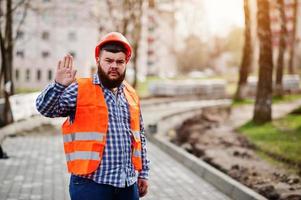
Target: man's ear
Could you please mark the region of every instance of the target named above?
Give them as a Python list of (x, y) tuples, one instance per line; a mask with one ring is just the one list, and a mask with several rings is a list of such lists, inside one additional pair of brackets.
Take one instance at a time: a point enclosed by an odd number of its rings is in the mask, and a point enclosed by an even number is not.
[(100, 57), (97, 57), (96, 60), (97, 64), (100, 60)]

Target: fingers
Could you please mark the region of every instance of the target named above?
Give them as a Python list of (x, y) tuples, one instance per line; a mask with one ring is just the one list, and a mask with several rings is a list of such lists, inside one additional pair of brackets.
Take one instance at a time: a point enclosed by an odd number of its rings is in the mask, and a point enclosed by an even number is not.
[(57, 70), (58, 70), (62, 69), (63, 65), (63, 63), (60, 59), (57, 66)]
[(143, 180), (139, 179), (141, 180), (138, 180), (138, 182), (139, 196), (141, 197), (145, 196), (147, 193), (148, 186), (147, 181)]
[(63, 67), (67, 69), (72, 69), (73, 65), (73, 57), (69, 54), (67, 54), (64, 58), (63, 63)]
[(70, 54), (69, 57), (69, 64), (68, 68), (71, 69), (73, 68), (73, 58)]
[(142, 197), (146, 195), (147, 193), (147, 187), (145, 186), (141, 187), (140, 186), (139, 192), (139, 196)]

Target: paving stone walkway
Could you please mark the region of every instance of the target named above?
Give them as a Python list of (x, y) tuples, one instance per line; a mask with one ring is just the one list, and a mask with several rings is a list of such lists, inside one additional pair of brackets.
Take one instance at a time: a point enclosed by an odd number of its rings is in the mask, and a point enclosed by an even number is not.
[[(43, 126), (23, 136), (9, 137), (4, 141), (3, 146), (10, 158), (5, 160), (0, 160), (0, 200), (68, 200), (69, 196), (68, 192), (69, 176), (66, 171), (65, 162), (62, 146), (62, 139), (60, 134), (58, 134), (58, 129)], [(143, 199), (148, 200), (181, 200), (185, 199), (194, 200), (227, 200), (229, 198), (190, 171), (151, 143), (148, 143), (149, 155), (151, 162), (150, 187), (149, 194)]]

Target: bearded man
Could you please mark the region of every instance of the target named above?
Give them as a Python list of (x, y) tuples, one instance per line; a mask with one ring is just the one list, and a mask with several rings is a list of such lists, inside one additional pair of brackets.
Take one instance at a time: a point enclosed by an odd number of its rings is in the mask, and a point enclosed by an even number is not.
[(146, 141), (140, 107), (139, 98), (134, 89), (124, 81), (127, 64), (131, 58), (132, 50), (128, 40), (121, 34), (117, 32), (111, 32), (103, 37), (95, 49), (95, 57), (98, 73), (91, 78), (75, 78), (76, 72), (74, 68), (72, 55), (66, 55), (58, 64), (54, 82), (48, 85), (37, 98), (36, 103), (37, 110), (46, 117), (68, 117), (62, 126), (64, 146), (68, 171), (71, 173), (69, 189), (71, 200), (136, 200), (146, 195), (148, 186), (149, 161), (147, 157)]

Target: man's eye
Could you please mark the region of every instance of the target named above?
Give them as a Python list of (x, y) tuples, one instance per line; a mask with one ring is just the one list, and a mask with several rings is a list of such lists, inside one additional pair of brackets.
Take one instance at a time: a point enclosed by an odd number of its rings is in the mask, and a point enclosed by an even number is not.
[(121, 61), (117, 61), (117, 64), (124, 64), (126, 62), (122, 60)]

